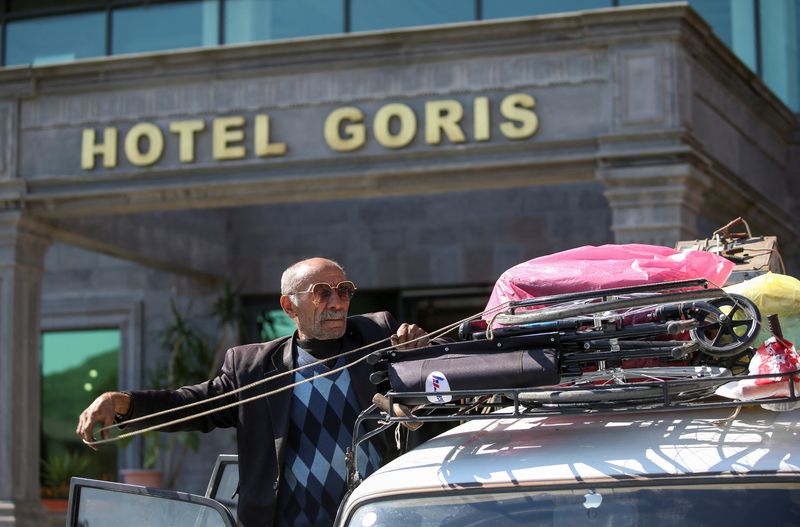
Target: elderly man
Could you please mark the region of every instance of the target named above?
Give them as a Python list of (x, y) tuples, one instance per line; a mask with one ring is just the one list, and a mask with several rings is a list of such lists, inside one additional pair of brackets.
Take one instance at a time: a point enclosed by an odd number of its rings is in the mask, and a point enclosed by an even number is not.
[[(219, 427), (237, 427), (240, 478), (239, 521), (246, 526), (312, 526), (331, 525), (345, 490), (344, 452), (351, 443), (353, 426), (358, 413), (370, 404), (376, 388), (367, 380), (372, 368), (363, 361), (341, 371), (228, 410), (218, 412), (168, 428), (171, 432), (186, 429), (206, 431)], [(263, 343), (240, 346), (228, 350), (218, 377), (203, 383), (178, 389), (106, 393), (97, 398), (80, 416), (76, 433), (90, 443), (97, 423), (103, 426), (216, 396), (265, 378), (303, 366), (307, 367), (223, 399), (165, 416), (163, 421), (268, 392), (347, 365), (361, 357), (365, 352), (340, 357), (341, 353), (390, 337), (393, 343), (405, 347), (415, 347), (427, 344), (426, 333), (415, 325), (399, 324), (386, 312), (347, 317), (350, 301), (356, 289), (339, 264), (324, 258), (314, 258), (295, 263), (282, 276), (280, 305), (298, 327), (294, 335)], [(365, 461), (362, 472), (372, 470), (390, 455), (389, 442), (381, 435), (365, 447), (359, 458)]]

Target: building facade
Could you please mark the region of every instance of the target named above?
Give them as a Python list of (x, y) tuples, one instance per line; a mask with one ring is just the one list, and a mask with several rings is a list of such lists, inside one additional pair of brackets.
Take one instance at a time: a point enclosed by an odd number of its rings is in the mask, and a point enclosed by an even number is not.
[[(113, 56), (40, 66), (8, 66), (0, 71), (0, 410), (0, 524), (35, 525), (42, 521), (40, 499), (41, 332), (112, 328), (119, 332), (118, 388), (146, 387), (150, 369), (164, 357), (160, 335), (171, 304), (209, 306), (228, 280), (237, 285), (252, 311), (276, 310), (281, 271), (298, 259), (322, 254), (340, 261), (358, 285), (363, 310), (384, 308), (434, 329), (450, 315), (479, 312), (496, 277), (510, 266), (537, 256), (586, 244), (648, 243), (672, 246), (679, 240), (704, 237), (733, 218), (744, 215), (755, 232), (777, 235), (788, 270), (796, 274), (800, 263), (800, 126), (790, 98), (777, 95), (688, 4), (658, 4), (436, 26), (307, 37), (270, 42)], [(207, 438), (185, 469), (181, 487), (199, 491), (210, 470), (209, 454), (234, 448), (231, 431), (219, 431)], [(120, 466), (138, 465), (141, 454), (130, 448), (120, 454)]]

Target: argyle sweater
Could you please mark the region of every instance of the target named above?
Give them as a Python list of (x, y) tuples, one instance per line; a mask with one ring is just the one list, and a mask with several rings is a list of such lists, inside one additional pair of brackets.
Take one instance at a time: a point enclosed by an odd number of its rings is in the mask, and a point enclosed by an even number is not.
[[(345, 450), (352, 445), (352, 430), (360, 410), (351, 382), (349, 371), (345, 370), (295, 386), (291, 400), (285, 460), (278, 496), (277, 523), (279, 527), (329, 526), (333, 524), (338, 507), (346, 491)], [(368, 442), (360, 446), (359, 458), (359, 472), (364, 476), (378, 468), (381, 460), (376, 448)], [(344, 366), (344, 358), (340, 358), (331, 370), (322, 364), (304, 368), (294, 373), (294, 383)], [(318, 360), (296, 345), (294, 351), (295, 364), (300, 368)]]

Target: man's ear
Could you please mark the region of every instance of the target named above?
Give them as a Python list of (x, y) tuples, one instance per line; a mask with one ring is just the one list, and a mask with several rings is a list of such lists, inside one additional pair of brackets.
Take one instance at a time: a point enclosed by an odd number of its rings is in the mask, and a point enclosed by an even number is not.
[(290, 318), (296, 318), (296, 309), (293, 303), (288, 295), (281, 295), (279, 302), (282, 309)]

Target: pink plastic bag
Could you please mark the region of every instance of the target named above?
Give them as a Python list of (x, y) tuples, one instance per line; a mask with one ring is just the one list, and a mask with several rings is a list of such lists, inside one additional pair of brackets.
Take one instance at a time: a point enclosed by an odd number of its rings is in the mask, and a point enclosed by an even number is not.
[(638, 244), (621, 245), (585, 246), (533, 259), (515, 266), (503, 273), (497, 281), (487, 305), (489, 309), (509, 301), (565, 293), (698, 278), (706, 278), (715, 286), (722, 286), (729, 276), (734, 266), (732, 262), (713, 253), (697, 251), (681, 252), (666, 247)]

